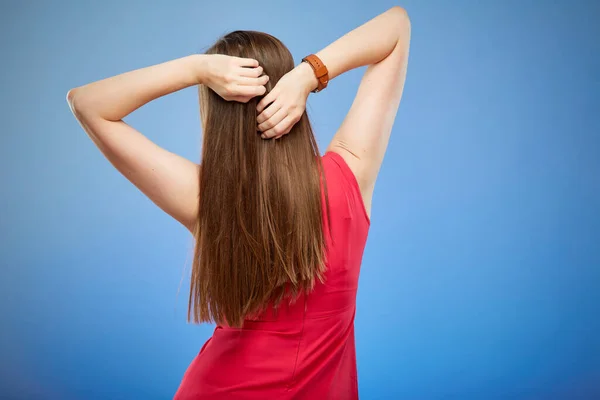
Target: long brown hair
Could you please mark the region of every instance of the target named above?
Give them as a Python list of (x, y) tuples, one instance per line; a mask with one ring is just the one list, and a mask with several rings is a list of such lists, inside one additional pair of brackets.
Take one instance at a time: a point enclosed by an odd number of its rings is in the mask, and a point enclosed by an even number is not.
[[(246, 318), (262, 312), (272, 301), (276, 308), (285, 297), (292, 300), (303, 291), (311, 290), (317, 280), (323, 281), (326, 248), (321, 197), (321, 183), (326, 191), (319, 150), (306, 112), (288, 134), (277, 140), (261, 138), (256, 128), (258, 97), (244, 103), (226, 101), (202, 84), (199, 90), (201, 115), (203, 128), (202, 161), (199, 176), (199, 213), (194, 236), (196, 240), (192, 269), (188, 319), (197, 322), (211, 321), (239, 328)], [(295, 67), (291, 52), (277, 38), (261, 32), (249, 31), (235, 31), (220, 38), (206, 53), (257, 59), (269, 78), (267, 94), (283, 75)]]

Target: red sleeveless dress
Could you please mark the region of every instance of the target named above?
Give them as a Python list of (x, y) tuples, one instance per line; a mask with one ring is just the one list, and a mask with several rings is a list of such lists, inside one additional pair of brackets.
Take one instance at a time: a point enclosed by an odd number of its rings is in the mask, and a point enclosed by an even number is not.
[(354, 329), (357, 287), (361, 263), (370, 223), (364, 205), (356, 178), (342, 157), (335, 152), (327, 152), (322, 158), (330, 205), (331, 237), (327, 220), (324, 225), (328, 247), (326, 281), (316, 284), (314, 291), (300, 297), (292, 306), (283, 301), (276, 316), (269, 309), (257, 319), (247, 320), (242, 329), (217, 326), (212, 337), (205, 343), (200, 352), (189, 366), (175, 395), (174, 400), (236, 399), (261, 400), (271, 399), (350, 400), (358, 398), (357, 374)]

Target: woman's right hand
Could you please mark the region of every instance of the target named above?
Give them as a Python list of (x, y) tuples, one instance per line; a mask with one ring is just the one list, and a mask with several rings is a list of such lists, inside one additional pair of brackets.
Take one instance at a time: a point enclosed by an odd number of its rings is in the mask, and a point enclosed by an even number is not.
[(202, 67), (198, 80), (200, 84), (204, 84), (210, 88), (226, 101), (236, 101), (245, 103), (254, 97), (263, 95), (267, 92), (265, 86), (269, 79), (267, 75), (262, 75), (263, 69), (259, 64), (257, 60), (217, 54), (203, 55), (201, 63)]
[(311, 91), (317, 87), (318, 82), (313, 70), (307, 63), (303, 62), (296, 67), (281, 78), (270, 92), (257, 104), (257, 111), (259, 114), (257, 118), (258, 130), (262, 132), (261, 137), (265, 139), (273, 138), (277, 139), (290, 132), (293, 126), (299, 121), (305, 110), (307, 98)]

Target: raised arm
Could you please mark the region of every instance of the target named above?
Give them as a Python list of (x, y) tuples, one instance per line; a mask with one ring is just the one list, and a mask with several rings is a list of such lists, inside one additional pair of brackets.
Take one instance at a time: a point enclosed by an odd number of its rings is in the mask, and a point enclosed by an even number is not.
[(197, 164), (161, 148), (121, 120), (141, 106), (159, 97), (193, 85), (206, 84), (227, 100), (247, 101), (254, 96), (264, 94), (268, 77), (262, 75), (262, 70), (257, 61), (221, 55), (194, 55), (129, 72), (70, 90), (67, 95), (68, 102), (75, 116), (85, 131), (111, 164), (158, 206), (193, 232), (197, 217), (199, 188)]
[[(358, 67), (368, 65), (352, 106), (341, 126), (327, 149), (341, 155), (354, 173), (359, 183), (367, 211), (370, 215), (371, 201), (375, 183), (388, 143), (392, 127), (403, 91), (407, 66), (411, 26), (405, 10), (400, 7), (393, 7), (343, 36), (316, 54), (328, 68), (330, 80), (345, 72)], [(296, 120), (280, 113), (274, 115), (270, 109), (289, 109), (289, 115), (296, 115), (303, 111), (306, 99), (310, 92), (317, 87), (317, 81), (311, 67), (306, 63), (300, 63), (295, 69), (282, 78), (273, 90), (259, 102), (257, 110), (261, 113), (258, 117), (259, 129), (264, 131), (265, 138), (280, 137), (291, 130), (289, 122)], [(273, 108), (270, 104), (277, 104)]]
[(354, 101), (345, 119), (327, 149), (339, 153), (345, 160), (355, 175), (359, 184), (367, 212), (370, 215), (373, 192), (377, 176), (387, 148), (392, 128), (403, 91), (406, 74), (411, 30), (409, 19), (405, 11), (399, 7), (394, 7), (347, 34), (317, 54), (328, 67), (334, 77), (344, 72), (359, 66), (369, 65), (362, 79)]

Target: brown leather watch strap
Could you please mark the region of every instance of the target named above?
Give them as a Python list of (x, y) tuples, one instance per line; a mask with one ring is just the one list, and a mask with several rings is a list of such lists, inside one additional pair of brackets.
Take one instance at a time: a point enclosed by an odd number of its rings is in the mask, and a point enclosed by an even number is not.
[(329, 80), (328, 70), (322, 61), (314, 54), (310, 54), (302, 59), (303, 62), (307, 62), (311, 66), (314, 71), (318, 81), (318, 86), (313, 92), (315, 93), (320, 91), (327, 87)]

